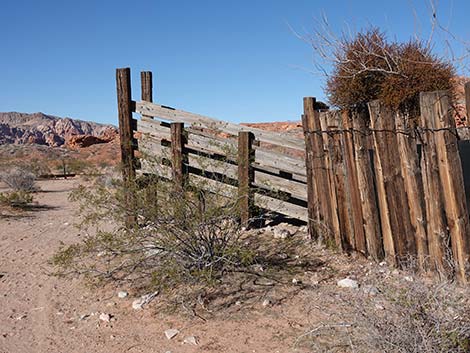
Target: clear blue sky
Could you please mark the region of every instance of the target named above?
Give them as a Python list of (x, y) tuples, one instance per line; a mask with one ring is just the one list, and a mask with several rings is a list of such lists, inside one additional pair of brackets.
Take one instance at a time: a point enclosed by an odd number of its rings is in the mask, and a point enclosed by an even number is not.
[[(356, 27), (378, 25), (399, 39), (406, 39), (415, 31), (413, 9), (415, 9), (425, 29), (429, 21), (425, 0), (366, 1), (338, 0), (234, 0), (136, 0), (132, 1), (112, 0), (0, 0), (1, 52), (0, 111), (43, 112), (56, 115), (116, 124), (115, 68), (131, 67), (133, 79), (133, 98), (140, 98), (138, 77), (141, 70), (149, 70), (154, 72), (154, 101), (167, 105), (231, 121), (262, 121), (297, 120), (302, 109), (302, 96), (324, 97), (321, 77), (310, 74), (307, 70), (312, 69), (310, 47), (292, 34), (287, 23), (301, 32), (309, 30), (323, 11), (327, 15), (334, 28), (339, 28), (346, 22)], [(444, 25), (450, 23), (452, 32), (470, 41), (470, 0), (440, 1), (439, 16)]]

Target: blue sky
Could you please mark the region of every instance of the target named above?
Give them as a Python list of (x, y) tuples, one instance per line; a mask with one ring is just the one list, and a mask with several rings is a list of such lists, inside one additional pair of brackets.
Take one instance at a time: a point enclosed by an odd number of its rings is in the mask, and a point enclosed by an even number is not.
[[(405, 41), (417, 30), (413, 9), (417, 13), (424, 35), (429, 28), (429, 13), (426, 0), (365, 1), (339, 0), (320, 1), (306, 0), (225, 0), (136, 0), (132, 1), (110, 0), (0, 0), (1, 52), (0, 111), (43, 112), (56, 115), (116, 124), (115, 68), (132, 67), (134, 100), (140, 97), (138, 77), (141, 70), (151, 70), (154, 74), (154, 101), (167, 105), (235, 122), (297, 120), (301, 112), (303, 95), (324, 98), (322, 77), (308, 73), (312, 68), (312, 53), (309, 46), (294, 36), (288, 25), (300, 32), (309, 31), (322, 13), (326, 14), (333, 29), (338, 30), (346, 23), (355, 28), (365, 27), (369, 24), (380, 26), (392, 37)], [(470, 41), (470, 0), (441, 1), (438, 5), (440, 21), (458, 36)]]

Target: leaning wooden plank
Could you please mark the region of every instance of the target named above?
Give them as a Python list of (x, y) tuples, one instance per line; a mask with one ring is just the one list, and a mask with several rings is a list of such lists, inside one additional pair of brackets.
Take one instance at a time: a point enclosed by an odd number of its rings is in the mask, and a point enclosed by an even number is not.
[(216, 129), (237, 136), (239, 131), (249, 131), (255, 134), (256, 138), (261, 141), (272, 144), (276, 144), (281, 146), (299, 150), (303, 152), (305, 148), (303, 141), (299, 139), (287, 136), (281, 133), (276, 133), (223, 121), (216, 119), (164, 106), (154, 103), (139, 101), (141, 102), (135, 102), (135, 112), (143, 115), (157, 117), (165, 120), (182, 122), (193, 125)]
[(424, 201), (424, 193), (421, 172), (419, 164), (419, 160), (416, 135), (415, 131), (411, 125), (410, 117), (402, 113), (396, 113), (396, 125), (398, 133), (397, 138), (400, 158), (407, 197), (410, 210), (411, 221), (415, 231), (416, 250), (417, 254), (419, 269), (426, 270), (426, 262), (429, 256), (426, 229), (426, 217)]
[[(384, 246), (388, 261), (402, 265), (411, 257), (415, 256), (416, 252), (414, 232), (410, 217), (410, 212), (406, 195), (404, 181), (401, 172), (401, 166), (397, 142), (395, 123), (393, 113), (378, 101), (373, 101), (368, 104), (370, 114), (371, 126), (374, 131), (375, 157), (375, 162), (380, 164), (376, 171), (382, 175), (378, 179), (377, 184), (384, 183), (378, 190), (385, 193), (378, 195), (381, 207), (387, 207), (381, 209), (381, 219), (387, 220), (391, 228), (382, 227), (384, 238)], [(390, 247), (389, 241), (393, 241), (393, 251)], [(395, 259), (391, 258), (395, 254)]]
[(375, 186), (371, 160), (367, 142), (367, 136), (371, 133), (368, 124), (369, 116), (367, 111), (363, 109), (359, 109), (353, 112), (354, 116), (352, 122), (354, 131), (353, 134), (358, 187), (360, 193), (362, 212), (367, 248), (369, 255), (376, 260), (382, 260), (384, 256), (383, 245), (380, 226), (380, 220)]
[(467, 277), (466, 269), (469, 264), (469, 247), (470, 227), (469, 218), (466, 201), (462, 167), (458, 150), (454, 119), (451, 112), (450, 93), (446, 91), (439, 91), (428, 93), (422, 93), (420, 97), (420, 101), (426, 108), (427, 117), (432, 121), (435, 137), (437, 158), (438, 162), (440, 179), (444, 194), (444, 203), (448, 226), (451, 237), (452, 252), (457, 279), (462, 283), (467, 283)]

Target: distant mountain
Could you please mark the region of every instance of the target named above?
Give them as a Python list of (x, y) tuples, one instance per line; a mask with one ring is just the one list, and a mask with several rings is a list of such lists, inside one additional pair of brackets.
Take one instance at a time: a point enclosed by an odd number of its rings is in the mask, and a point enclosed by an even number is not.
[(114, 140), (118, 134), (117, 128), (113, 126), (68, 118), (62, 118), (42, 113), (34, 113), (32, 114), (13, 112), (0, 113), (0, 145), (5, 144), (34, 144), (45, 145), (53, 147), (67, 146), (72, 148), (77, 147), (85, 147), (99, 143), (105, 143)]

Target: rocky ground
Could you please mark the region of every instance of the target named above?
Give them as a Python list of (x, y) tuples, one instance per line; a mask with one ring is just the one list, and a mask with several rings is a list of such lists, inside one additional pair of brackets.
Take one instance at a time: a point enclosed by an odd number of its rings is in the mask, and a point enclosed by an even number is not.
[[(0, 353), (53, 352), (163, 352), (350, 352), (377, 352), (376, 348), (371, 347), (374, 335), (363, 315), (379, 318), (394, 308), (390, 298), (391, 288), (409, 288), (419, 283), (413, 274), (391, 269), (384, 264), (378, 265), (360, 257), (342, 255), (315, 245), (307, 245), (311, 259), (315, 259), (315, 265), (294, 276), (286, 276), (284, 281), (276, 285), (256, 283), (264, 286), (262, 290), (245, 292), (245, 296), (229, 302), (223, 298), (219, 298), (222, 304), (195, 311), (187, 308), (183, 299), (172, 311), (166, 310), (168, 299), (162, 296), (146, 297), (148, 303), (142, 306), (142, 296), (150, 293), (140, 293), (130, 288), (109, 286), (102, 288), (89, 287), (81, 279), (59, 278), (50, 275), (51, 268), (48, 261), (62, 243), (69, 244), (80, 240), (84, 236), (73, 225), (77, 221), (76, 206), (67, 200), (67, 194), (81, 182), (77, 179), (39, 182), (41, 190), (36, 196), (37, 206), (24, 212), (1, 210), (0, 217)], [(305, 238), (305, 229), (284, 224), (272, 226), (264, 230), (257, 230), (280, 244), (291, 236)]]

